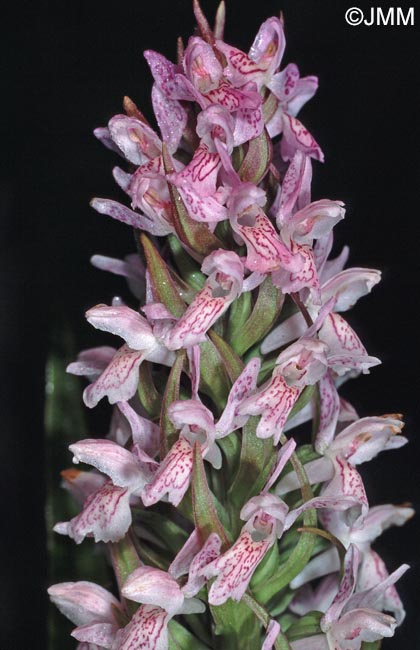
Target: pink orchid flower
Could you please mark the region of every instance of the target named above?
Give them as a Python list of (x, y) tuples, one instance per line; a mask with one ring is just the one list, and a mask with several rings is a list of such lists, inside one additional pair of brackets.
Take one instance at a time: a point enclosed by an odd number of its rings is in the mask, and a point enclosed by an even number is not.
[(96, 489), (88, 494), (84, 502), (82, 511), (68, 522), (60, 522), (55, 525), (54, 531), (62, 534), (69, 535), (79, 545), (87, 535), (93, 535), (95, 541), (117, 541), (123, 537), (131, 524), (132, 518), (130, 507), (130, 499), (141, 495), (146, 484), (150, 479), (157, 467), (157, 463), (140, 450), (133, 447), (133, 453), (112, 441), (104, 439), (86, 439), (69, 446), (74, 455), (74, 463), (83, 462), (91, 465), (103, 474), (109, 476), (110, 480), (105, 482)]
[(125, 614), (119, 601), (108, 591), (96, 584), (85, 581), (60, 583), (52, 586), (47, 590), (51, 600), (66, 617), (77, 626), (72, 632), (72, 636), (79, 641), (78, 650), (96, 650), (96, 648), (111, 648), (121, 620), (125, 619)]
[[(352, 544), (359, 550), (359, 569), (356, 590), (361, 591), (372, 588), (387, 578), (388, 574), (384, 562), (376, 552), (371, 549), (371, 545), (382, 532), (393, 525), (401, 526), (414, 515), (414, 509), (404, 506), (395, 506), (390, 504), (372, 507), (364, 519), (362, 527), (358, 527), (348, 524), (342, 513), (327, 509), (320, 512), (319, 517), (324, 528), (340, 540), (347, 549)], [(309, 562), (304, 569), (291, 583), (291, 587), (296, 589), (310, 581), (331, 573), (340, 571), (340, 562), (338, 552), (334, 546), (318, 555)], [(384, 609), (393, 613), (398, 625), (404, 620), (405, 614), (401, 601), (394, 586), (392, 584), (383, 594)]]
[[(356, 527), (361, 524), (368, 513), (368, 503), (362, 479), (356, 468), (358, 464), (369, 461), (381, 451), (398, 448), (406, 444), (407, 439), (399, 435), (404, 425), (397, 416), (385, 416), (381, 417), (366, 417), (350, 424), (335, 437), (329, 446), (322, 450), (318, 449), (318, 453), (323, 453), (322, 457), (306, 464), (305, 469), (311, 484), (322, 482), (324, 485), (321, 491), (321, 496), (334, 495), (349, 495), (353, 496), (357, 505), (347, 514), (347, 524)], [(292, 472), (279, 482), (276, 488), (276, 494), (283, 495), (299, 486), (296, 475)]]
[[(67, 371), (78, 374), (91, 374), (96, 380), (84, 390), (84, 403), (91, 408), (97, 404), (99, 400), (106, 396), (111, 404), (127, 401), (136, 393), (138, 381), (138, 369), (143, 360), (148, 360), (171, 365), (175, 355), (166, 348), (162, 341), (155, 336), (152, 327), (148, 321), (136, 311), (124, 305), (115, 306), (97, 305), (86, 312), (87, 320), (96, 328), (121, 336), (127, 342), (110, 357), (110, 348), (101, 348), (102, 355), (99, 359), (96, 353), (94, 361), (97, 368), (84, 368), (82, 363), (87, 359), (86, 353), (76, 364), (70, 364)], [(97, 371), (102, 363), (102, 371), (96, 379)], [(102, 359), (110, 359), (104, 368)], [(89, 362), (92, 354), (88, 357)]]
[(344, 573), (337, 594), (321, 619), (320, 623), (322, 634), (309, 637), (291, 643), (292, 650), (360, 650), (362, 642), (372, 642), (387, 637), (392, 637), (398, 622), (391, 616), (382, 613), (383, 605), (383, 594), (409, 569), (408, 565), (403, 565), (384, 580), (372, 588), (359, 592), (355, 592), (359, 562), (358, 549), (351, 544), (345, 556)]

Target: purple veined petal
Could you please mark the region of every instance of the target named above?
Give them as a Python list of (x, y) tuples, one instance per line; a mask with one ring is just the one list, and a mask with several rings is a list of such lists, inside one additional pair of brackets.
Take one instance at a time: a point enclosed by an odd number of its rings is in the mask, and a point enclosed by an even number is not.
[(97, 647), (111, 649), (117, 632), (119, 628), (116, 624), (100, 622), (102, 623), (95, 623), (77, 627), (71, 632), (71, 636), (80, 642), (88, 643), (89, 650), (92, 648), (93, 643), (95, 648)]
[(363, 482), (361, 477), (357, 470), (342, 456), (329, 457), (334, 465), (334, 473), (333, 477), (326, 486), (322, 488), (321, 497), (330, 497), (344, 500), (348, 497), (349, 501), (353, 500), (353, 505), (349, 504), (346, 516), (348, 525), (353, 525), (358, 526), (366, 515), (368, 511), (368, 502)]
[(190, 347), (206, 340), (206, 334), (208, 330), (227, 309), (232, 301), (225, 296), (215, 297), (213, 288), (207, 283), (201, 291), (196, 296), (183, 315), (168, 334), (166, 341), (166, 346), (171, 350)]
[(187, 47), (184, 52), (183, 63), (184, 72), (186, 76), (199, 93), (205, 94), (217, 88), (223, 76), (223, 69), (213, 50), (212, 46), (199, 37), (190, 37)]
[(101, 255), (95, 255), (91, 257), (90, 262), (94, 267), (126, 278), (129, 286), (134, 296), (140, 300), (144, 300), (145, 269), (139, 255), (136, 254), (126, 255), (125, 260), (121, 260)]
[(323, 301), (326, 301), (332, 297), (336, 299), (334, 311), (342, 312), (352, 308), (359, 298), (368, 294), (372, 289), (381, 279), (381, 272), (375, 269), (351, 268), (342, 271), (335, 275), (322, 285), (321, 290)]
[(248, 107), (241, 105), (235, 115), (234, 142), (235, 146), (238, 146), (250, 140), (259, 136), (263, 132), (265, 124), (263, 116), (261, 99), (257, 92), (255, 93), (261, 103), (256, 107)]
[(168, 636), (167, 627), (170, 617), (167, 612), (159, 607), (151, 605), (142, 605), (135, 613), (128, 625), (117, 633), (116, 637), (115, 650), (147, 650), (168, 650)]
[(195, 221), (212, 225), (227, 218), (227, 212), (226, 207), (221, 204), (217, 199), (217, 195), (211, 196), (200, 196), (193, 186), (186, 184), (177, 188), (190, 217)]
[[(388, 578), (388, 572), (383, 561), (377, 553), (369, 549), (368, 551), (363, 554), (363, 558), (360, 566), (357, 587), (357, 592), (362, 594), (367, 592)], [(391, 584), (381, 589), (381, 596), (375, 602), (375, 608), (390, 612), (391, 611), (399, 626), (405, 618), (405, 612), (403, 604), (394, 585), (395, 584)]]
[[(336, 547), (332, 547), (312, 558), (300, 573), (290, 583), (290, 587), (293, 589), (297, 589), (310, 582), (326, 575), (340, 571), (340, 559)], [(326, 611), (316, 607), (311, 607), (306, 611), (310, 611), (313, 609), (317, 609), (320, 611)], [(328, 606), (332, 603), (333, 597), (328, 604)], [(337, 590), (335, 588), (334, 594), (335, 596)]]
[(82, 351), (78, 356), (76, 361), (71, 363), (67, 366), (66, 371), (71, 374), (88, 377), (92, 380), (100, 376), (100, 375), (110, 363), (116, 352), (115, 348), (108, 346), (101, 346)]
[(121, 592), (124, 597), (139, 603), (158, 606), (165, 610), (170, 616), (174, 615), (180, 610), (184, 600), (184, 596), (176, 580), (168, 573), (162, 570), (148, 566), (141, 566), (129, 575), (122, 588)]
[(74, 454), (73, 461), (75, 463), (83, 462), (89, 464), (110, 477), (114, 485), (125, 488), (131, 488), (145, 485), (146, 478), (143, 474), (132, 453), (111, 440), (105, 439), (86, 439), (77, 442), (69, 446), (70, 451)]
[(201, 573), (205, 578), (209, 579), (215, 576), (216, 580), (211, 585), (208, 596), (209, 603), (213, 605), (221, 605), (230, 598), (235, 601), (240, 601), (247, 588), (253, 573), (273, 543), (274, 539), (269, 537), (260, 541), (254, 541), (250, 533), (245, 530), (239, 537), (230, 549), (202, 569)]
[(127, 345), (123, 345), (115, 354), (110, 363), (97, 380), (85, 389), (83, 396), (85, 404), (90, 408), (94, 407), (103, 397), (107, 396), (110, 403), (113, 404), (117, 402), (128, 401), (135, 393), (137, 389), (139, 367), (145, 357), (144, 351), (133, 351)]
[(320, 379), (319, 386), (319, 396), (320, 402), (319, 425), (314, 444), (315, 449), (318, 453), (323, 454), (333, 441), (340, 410), (340, 405), (339, 396), (330, 371), (329, 371)]
[(248, 415), (262, 415), (256, 431), (257, 437), (266, 438), (273, 436), (274, 444), (278, 443), (280, 436), (289, 414), (301, 391), (298, 387), (288, 386), (286, 382), (282, 376), (274, 372), (272, 378), (262, 386), (260, 390), (254, 395), (247, 397), (240, 405), (238, 409), (239, 414)]
[(370, 609), (357, 609), (343, 615), (337, 623), (333, 627), (331, 634), (335, 643), (339, 643), (338, 648), (348, 648), (348, 639), (352, 639), (357, 643), (368, 642), (372, 642), (385, 637), (389, 637), (393, 636), (397, 624), (394, 618), (386, 614)]
[(167, 495), (168, 501), (177, 507), (186, 493), (190, 483), (193, 461), (193, 451), (188, 441), (181, 437), (171, 448), (161, 463), (152, 481), (146, 486), (142, 495), (142, 499), (145, 506), (148, 507), (159, 501)]
[(197, 123), (196, 130), (197, 134), (208, 147), (211, 150), (217, 150), (214, 140), (216, 138), (225, 145), (228, 155), (231, 155), (234, 145), (234, 141), (233, 134), (235, 123), (233, 116), (225, 107), (218, 105), (211, 105), (199, 113), (197, 117)]
[(296, 386), (300, 388), (317, 383), (326, 373), (328, 366), (327, 355), (326, 357), (327, 347), (323, 342), (316, 339), (303, 337), (284, 350), (276, 359), (276, 367), (281, 374), (285, 379), (289, 386)]
[(169, 152), (174, 153), (177, 149), (181, 140), (184, 131), (186, 127), (188, 118), (186, 110), (178, 100), (171, 99), (155, 84), (152, 89), (152, 103), (155, 116), (161, 132), (162, 138), (168, 148)]
[(319, 332), (319, 338), (327, 344), (329, 349), (328, 354), (329, 365), (337, 374), (342, 375), (348, 370), (353, 369), (358, 369), (366, 373), (369, 368), (380, 363), (380, 361), (374, 357), (369, 357), (358, 336), (346, 321), (338, 313), (329, 313), (326, 318)]
[(117, 166), (112, 169), (112, 174), (115, 181), (120, 188), (127, 193), (128, 192), (132, 177), (132, 174), (126, 172)]
[(172, 232), (172, 228), (161, 223), (153, 220), (149, 217), (136, 212), (121, 204), (113, 200), (109, 199), (93, 198), (90, 204), (99, 214), (104, 214), (133, 227), (137, 229), (143, 230), (153, 235), (159, 236), (163, 236)]
[(194, 557), (200, 550), (202, 546), (198, 531), (195, 527), (194, 529), (168, 568), (168, 573), (173, 576), (173, 578), (177, 579), (188, 573), (192, 561)]
[(199, 197), (206, 197), (214, 194), (216, 190), (216, 182), (221, 163), (219, 153), (209, 152), (209, 148), (205, 143), (201, 143), (195, 151), (191, 161), (179, 172), (170, 174), (168, 178), (176, 187), (181, 188), (185, 186), (191, 186)]
[(156, 157), (161, 154), (161, 141), (151, 127), (137, 119), (126, 115), (116, 115), (108, 122), (108, 127), (112, 138), (129, 162), (137, 165), (141, 165), (148, 160)]
[(157, 86), (167, 98), (176, 100), (197, 101), (196, 91), (194, 87), (182, 72), (181, 67), (174, 64), (167, 59), (161, 54), (152, 50), (147, 50), (143, 53), (150, 68)]
[(298, 149), (293, 156), (282, 183), (277, 216), (276, 217), (277, 225), (279, 229), (288, 222), (292, 215), (295, 207), (304, 208), (310, 201), (311, 194), (310, 189), (312, 177), (312, 166), (310, 158)]
[(344, 455), (354, 466), (370, 460), (376, 456), (380, 451), (386, 450), (390, 447), (389, 443), (396, 437), (402, 440), (402, 445), (407, 442), (406, 438), (399, 436), (404, 425), (400, 416), (376, 416), (363, 418), (357, 421), (352, 423), (337, 435), (330, 447), (330, 453)]
[(78, 504), (82, 506), (88, 496), (104, 485), (107, 480), (106, 476), (95, 471), (81, 471), (75, 468), (70, 468), (60, 472), (62, 479), (61, 487), (67, 490)]
[(265, 338), (261, 345), (261, 351), (263, 354), (267, 354), (289, 343), (295, 339), (300, 338), (307, 331), (307, 325), (301, 312), (298, 312), (286, 319), (278, 326), (273, 329)]
[(315, 76), (307, 76), (299, 79), (296, 84), (293, 95), (287, 102), (287, 111), (291, 116), (296, 117), (296, 116), (304, 105), (314, 96), (318, 88), (318, 78)]
[(321, 630), (328, 631), (333, 623), (338, 620), (344, 608), (348, 602), (356, 586), (357, 572), (359, 561), (359, 552), (356, 546), (351, 545), (346, 553), (344, 561), (343, 574), (337, 594), (334, 599), (333, 602), (325, 613), (321, 620)]
[(308, 287), (313, 295), (313, 302), (319, 302), (318, 298), (319, 290), (319, 281), (314, 259), (312, 247), (305, 244), (302, 245), (292, 241), (290, 248), (294, 256), (299, 256), (303, 259), (303, 263), (298, 271), (294, 272), (289, 272), (284, 269), (275, 270), (272, 274), (273, 284), (281, 289), (285, 293), (296, 293)]
[(190, 564), (188, 580), (182, 588), (182, 592), (186, 598), (190, 598), (196, 595), (204, 585), (206, 580), (202, 573), (202, 569), (219, 557), (222, 544), (220, 537), (215, 533), (211, 533), (200, 550), (195, 554)]
[(275, 642), (281, 630), (280, 624), (272, 618), (267, 627), (266, 634), (261, 650), (272, 650)]
[(151, 458), (155, 457), (159, 449), (160, 441), (160, 429), (155, 423), (141, 416), (130, 406), (128, 402), (118, 402), (117, 406), (120, 412), (124, 415), (130, 426), (132, 434), (133, 443), (139, 447), (148, 454)]
[(296, 150), (300, 150), (307, 155), (321, 162), (324, 160), (324, 154), (313, 137), (298, 119), (283, 112), (283, 137), (281, 141), (281, 155), (284, 160), (291, 160)]
[(118, 600), (108, 591), (102, 587), (94, 583), (86, 581), (80, 581), (78, 582), (66, 582), (53, 585), (47, 589), (51, 600), (57, 607), (70, 621), (79, 626), (90, 624), (94, 622), (113, 623), (117, 623), (116, 613), (123, 611)]
[(280, 268), (299, 272), (303, 265), (303, 258), (298, 254), (294, 254), (281, 239), (279, 235), (262, 209), (255, 205), (251, 205), (248, 209), (232, 217), (231, 222), (232, 228), (243, 240), (247, 248), (247, 254), (245, 265), (251, 272), (267, 273)]
[(81, 513), (68, 522), (59, 523), (54, 527), (54, 531), (60, 534), (67, 534), (79, 545), (87, 535), (93, 535), (95, 541), (112, 542), (120, 540), (126, 533), (131, 523), (132, 518), (129, 503), (130, 493), (128, 489), (114, 486), (110, 481), (87, 498)]
[(296, 447), (296, 443), (294, 439), (290, 438), (281, 448), (278, 452), (276, 462), (271, 472), (263, 489), (263, 493), (267, 493), (277, 480), (280, 475), (286, 464), (289, 460)]
[(202, 265), (202, 271), (209, 276), (203, 288), (196, 296), (183, 315), (168, 334), (166, 341), (166, 346), (173, 351), (182, 347), (186, 348), (206, 340), (206, 332), (227, 309), (233, 300), (238, 296), (242, 289), (243, 273), (243, 266), (240, 258), (234, 253), (230, 251), (217, 250), (206, 257)]
[(216, 425), (216, 438), (220, 438), (224, 437), (236, 429), (242, 427), (248, 419), (248, 416), (242, 416), (237, 413), (238, 407), (247, 396), (256, 388), (261, 362), (258, 357), (253, 357), (247, 364), (233, 385), (229, 393), (226, 406), (221, 416)]
[(217, 40), (216, 45), (217, 49), (224, 54), (227, 64), (224, 70), (224, 75), (234, 87), (240, 87), (249, 81), (255, 81), (259, 87), (262, 85), (263, 78), (266, 70), (250, 59), (247, 54), (235, 47), (220, 40)]
[(300, 77), (297, 65), (293, 63), (289, 63), (281, 72), (276, 73), (268, 84), (268, 87), (279, 101), (283, 109), (289, 112), (288, 107), (289, 101), (294, 97), (297, 84)]
[(327, 199), (323, 199), (309, 204), (305, 207), (294, 214), (288, 221), (286, 225), (282, 230), (282, 237), (287, 241), (293, 240), (301, 244), (312, 244), (312, 240), (328, 236), (332, 229), (338, 222), (344, 218), (345, 211), (343, 201), (334, 201)]

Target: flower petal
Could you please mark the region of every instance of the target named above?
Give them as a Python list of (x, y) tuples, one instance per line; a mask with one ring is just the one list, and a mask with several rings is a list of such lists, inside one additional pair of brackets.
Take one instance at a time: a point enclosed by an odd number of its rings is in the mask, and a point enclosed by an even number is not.
[(137, 389), (139, 367), (145, 357), (144, 351), (131, 350), (127, 345), (123, 345), (115, 354), (108, 366), (96, 381), (85, 389), (83, 396), (85, 404), (90, 408), (94, 407), (103, 397), (107, 396), (111, 404), (119, 402), (128, 401), (135, 393)]
[(76, 625), (81, 625), (90, 624), (93, 622), (110, 622), (115, 624), (117, 621), (115, 614), (122, 611), (119, 601), (108, 591), (102, 587), (94, 583), (86, 581), (79, 581), (77, 582), (66, 582), (53, 585), (48, 588), (48, 593), (52, 601), (65, 616)]
[(167, 494), (169, 502), (176, 506), (180, 503), (188, 488), (190, 483), (193, 461), (193, 455), (191, 446), (186, 440), (181, 437), (172, 447), (161, 463), (152, 481), (146, 486), (142, 495), (143, 502), (147, 507), (159, 501)]
[(132, 453), (111, 440), (103, 439), (86, 439), (77, 442), (69, 446), (70, 451), (74, 454), (73, 463), (83, 462), (92, 465), (101, 472), (107, 474), (111, 479), (114, 485), (121, 487), (130, 487), (137, 486), (145, 483), (146, 479), (139, 467)]
[(134, 614), (129, 624), (117, 633), (115, 647), (119, 650), (151, 650), (168, 650), (168, 638), (167, 625), (170, 618), (167, 612), (159, 607), (148, 605), (142, 605)]
[(130, 493), (128, 489), (115, 486), (109, 482), (87, 498), (82, 512), (68, 522), (59, 523), (53, 528), (56, 533), (69, 535), (79, 545), (87, 535), (93, 535), (96, 542), (116, 542), (124, 536), (130, 526), (132, 518), (129, 503)]
[(168, 573), (162, 570), (148, 566), (141, 566), (129, 575), (120, 591), (124, 597), (139, 603), (158, 606), (165, 610), (170, 616), (174, 615), (180, 610), (184, 600), (184, 596), (176, 580)]

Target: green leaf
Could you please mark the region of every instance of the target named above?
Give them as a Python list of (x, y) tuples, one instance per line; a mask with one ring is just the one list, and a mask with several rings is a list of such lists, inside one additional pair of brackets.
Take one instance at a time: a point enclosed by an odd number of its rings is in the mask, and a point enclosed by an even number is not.
[[(121, 541), (108, 544), (111, 560), (118, 586), (120, 592), (123, 585), (130, 574), (142, 564), (136, 549), (135, 543), (130, 530)], [(122, 599), (129, 614), (133, 614), (138, 609), (138, 604), (126, 599)]]
[(225, 550), (230, 546), (230, 541), (227, 534), (218, 517), (211, 492), (208, 486), (200, 445), (196, 442), (194, 446), (193, 455), (192, 486), (192, 504), (193, 508), (195, 525), (203, 544), (210, 534), (214, 532), (218, 534), (222, 542), (222, 549)]
[[(220, 414), (226, 403), (228, 394), (230, 389), (230, 384), (226, 368), (217, 349), (212, 340), (208, 339), (200, 344), (200, 350), (201, 354), (200, 361), (200, 390), (210, 397), (218, 408)], [(216, 340), (221, 338), (214, 335)]]
[(152, 375), (152, 365), (147, 361), (143, 361), (139, 369), (139, 374), (138, 393), (139, 399), (149, 418), (154, 419), (159, 416), (162, 399), (162, 397), (155, 387)]
[(311, 611), (292, 624), (287, 632), (288, 639), (293, 642), (297, 640), (322, 633), (320, 626), (320, 621), (324, 613), (317, 611)]
[(250, 315), (252, 306), (251, 297), (251, 292), (248, 291), (241, 294), (231, 305), (229, 311), (229, 317), (226, 337), (228, 341), (234, 340), (236, 333), (240, 333), (243, 326)]
[(272, 141), (265, 127), (261, 134), (249, 141), (247, 151), (239, 169), (239, 176), (243, 182), (250, 182), (258, 185), (267, 173), (272, 160), (273, 150)]
[[(224, 247), (222, 243), (210, 230), (206, 224), (200, 223), (191, 219), (185, 206), (177, 189), (172, 183), (168, 182), (168, 186), (172, 204), (172, 213), (174, 226), (179, 239), (190, 249), (203, 258), (213, 251)], [(162, 149), (165, 168), (167, 174), (174, 172), (169, 153), (164, 143)]]
[(200, 291), (203, 287), (206, 279), (206, 277), (201, 271), (199, 266), (185, 250), (178, 239), (174, 235), (170, 234), (167, 240), (177, 267), (181, 276), (190, 287), (196, 291)]
[(298, 399), (292, 408), (289, 414), (288, 419), (289, 420), (302, 410), (304, 408), (314, 395), (316, 391), (316, 385), (307, 385), (300, 395)]
[(196, 636), (195, 636), (179, 623), (173, 619), (168, 623), (168, 630), (169, 650), (209, 650), (209, 646), (198, 640)]
[(214, 632), (215, 634), (215, 648), (218, 650), (255, 650), (260, 647), (260, 623), (253, 613), (246, 605), (243, 601), (235, 602), (230, 599), (221, 606), (210, 605), (210, 610), (216, 625)]
[(228, 503), (231, 509), (232, 517), (239, 527), (240, 523), (238, 518), (239, 512), (246, 501), (252, 496), (259, 493), (267, 479), (273, 463), (275, 459), (274, 449), (272, 439), (262, 439), (257, 437), (255, 432), (259, 418), (254, 416), (249, 418), (242, 431), (242, 438), (241, 451), (238, 470), (235, 476), (232, 484), (228, 491)]
[(267, 276), (263, 283), (260, 285), (257, 299), (252, 312), (250, 316), (245, 323), (237, 330), (232, 332), (230, 340), (232, 347), (237, 354), (241, 356), (255, 344), (260, 341), (270, 330), (281, 312), (284, 300), (284, 295), (272, 283), (271, 276)]
[(214, 330), (209, 330), (209, 336), (213, 343), (220, 357), (232, 383), (234, 383), (244, 368), (244, 364), (240, 358), (223, 338), (218, 335)]
[(161, 409), (160, 425), (161, 431), (161, 458), (165, 457), (169, 449), (176, 440), (176, 428), (168, 416), (168, 408), (172, 402), (179, 399), (180, 380), (186, 356), (185, 350), (181, 349), (176, 352), (176, 358), (169, 375), (166, 386), (162, 402)]
[(164, 304), (169, 311), (176, 317), (181, 317), (185, 310), (186, 306), (177, 289), (166, 264), (155, 247), (145, 233), (140, 233), (140, 240), (143, 246), (147, 264), (147, 268), (149, 272), (152, 291), (155, 300)]

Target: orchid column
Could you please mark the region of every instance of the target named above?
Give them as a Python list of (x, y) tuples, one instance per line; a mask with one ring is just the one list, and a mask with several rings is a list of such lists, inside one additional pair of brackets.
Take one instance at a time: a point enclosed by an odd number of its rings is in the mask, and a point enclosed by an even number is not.
[(390, 525), (401, 525), (413, 514), (411, 507), (386, 504), (371, 507), (357, 466), (383, 451), (405, 445), (400, 415), (359, 418), (353, 407), (338, 395), (341, 384), (378, 364), (342, 315), (379, 282), (381, 273), (375, 269), (347, 268), (348, 248), (332, 260), (333, 229), (344, 217), (344, 203), (335, 199), (311, 200), (312, 161), (324, 161), (321, 148), (296, 115), (317, 90), (317, 77), (301, 77), (295, 64), (282, 65), (285, 43), (282, 18), (271, 17), (262, 24), (248, 54), (224, 42), (225, 3), (219, 5), (213, 29), (194, 1), (197, 34), (178, 46), (177, 64), (154, 51), (144, 52), (153, 77), (152, 101), (157, 127), (149, 124), (131, 99), (124, 98), (124, 110), (94, 135), (123, 158), (123, 166), (114, 168), (114, 178), (127, 195), (127, 205), (103, 198), (92, 199), (93, 208), (133, 228), (138, 250), (121, 261), (95, 254), (93, 265), (126, 278), (134, 296), (129, 304), (95, 305), (85, 315), (91, 326), (121, 338), (123, 343), (84, 350), (67, 370), (88, 379), (82, 398), (89, 409), (105, 398), (113, 407), (108, 437), (84, 439), (69, 446), (75, 462), (93, 467), (64, 473), (65, 486), (80, 504), (80, 514), (55, 526), (55, 532), (69, 536), (78, 544), (92, 536), (115, 571), (118, 595), (88, 581), (60, 583), (49, 588), (51, 598), (76, 627), (73, 633), (81, 650), (122, 650), (175, 648), (352, 650), (377, 647), (404, 619), (404, 610), (394, 585), (408, 567), (404, 565), (390, 574), (370, 544)]

